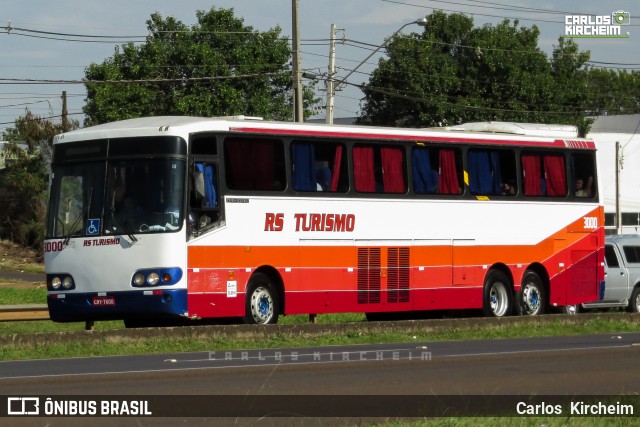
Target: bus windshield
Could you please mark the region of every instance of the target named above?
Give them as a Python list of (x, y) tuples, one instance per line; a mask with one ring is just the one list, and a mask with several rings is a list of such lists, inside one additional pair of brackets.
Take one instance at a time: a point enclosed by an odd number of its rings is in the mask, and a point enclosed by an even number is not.
[(184, 160), (160, 158), (160, 159), (121, 159), (105, 162), (95, 162), (54, 165), (49, 212), (47, 235), (52, 238), (66, 238), (82, 236), (91, 236), (165, 232), (173, 232), (181, 229), (184, 216), (184, 184), (185, 164)]

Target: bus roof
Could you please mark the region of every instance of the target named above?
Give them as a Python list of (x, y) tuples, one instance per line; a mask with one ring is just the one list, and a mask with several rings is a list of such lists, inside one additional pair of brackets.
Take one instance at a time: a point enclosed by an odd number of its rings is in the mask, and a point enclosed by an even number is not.
[(577, 137), (577, 129), (573, 126), (493, 122), (470, 123), (454, 126), (428, 129), (379, 127), (354, 125), (336, 125), (287, 122), (264, 121), (259, 117), (239, 116), (217, 117), (160, 116), (123, 120), (80, 129), (56, 136), (55, 143), (71, 142), (80, 140), (143, 136), (168, 135), (187, 136), (184, 134), (210, 131), (261, 134), (324, 136), (352, 138), (361, 138), (448, 141), (455, 142), (478, 142), (490, 140), (494, 143), (516, 144), (521, 143), (529, 143), (547, 145), (563, 145), (585, 148), (594, 148), (592, 141)]
[(518, 135), (529, 136), (572, 138), (573, 139), (578, 138), (578, 130), (576, 126), (566, 125), (556, 125), (532, 123), (496, 122), (474, 122), (448, 127), (454, 131), (462, 131), (481, 132), (514, 134)]

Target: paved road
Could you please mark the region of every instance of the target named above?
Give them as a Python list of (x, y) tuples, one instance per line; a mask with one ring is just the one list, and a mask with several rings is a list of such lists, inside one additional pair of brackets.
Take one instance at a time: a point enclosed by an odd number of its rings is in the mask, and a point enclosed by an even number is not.
[(4, 280), (15, 280), (29, 282), (45, 282), (46, 278), (45, 274), (24, 272), (4, 270), (0, 270), (0, 281)]
[[(369, 410), (382, 408), (380, 417), (397, 407), (405, 411), (407, 403), (417, 404), (416, 396), (425, 398), (429, 404), (443, 402), (450, 406), (469, 396), (471, 405), (484, 398), (497, 400), (510, 415), (515, 415), (514, 399), (525, 399), (532, 396), (543, 399), (560, 395), (572, 400), (584, 400), (586, 395), (640, 394), (640, 371), (636, 368), (640, 353), (640, 333), (589, 335), (588, 336), (374, 345), (311, 348), (256, 352), (205, 352), (136, 356), (0, 362), (0, 390), (20, 396), (70, 396), (101, 399), (107, 396), (148, 398), (153, 403), (154, 395), (164, 399), (165, 404), (155, 402), (153, 409), (156, 413), (192, 404), (197, 416), (229, 410), (244, 411), (261, 409), (266, 401), (251, 396), (270, 396), (267, 401), (273, 411), (294, 412), (312, 417), (325, 410), (334, 417), (346, 406), (357, 417), (363, 417), (357, 406), (365, 404)], [(252, 400), (245, 406), (238, 406), (239, 396)], [(307, 425), (308, 418), (298, 418), (294, 425)], [(139, 425), (156, 425), (143, 418)], [(74, 419), (79, 425), (87, 419)], [(35, 419), (42, 425), (46, 419)]]

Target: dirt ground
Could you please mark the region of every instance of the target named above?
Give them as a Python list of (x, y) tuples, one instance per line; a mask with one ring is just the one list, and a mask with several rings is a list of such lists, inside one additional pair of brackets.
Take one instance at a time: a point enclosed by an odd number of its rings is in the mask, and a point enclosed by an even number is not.
[(32, 288), (35, 286), (44, 286), (44, 279), (40, 280), (38, 276), (43, 276), (44, 271), (43, 256), (40, 252), (30, 248), (26, 248), (6, 240), (0, 240), (0, 287)]
[(5, 240), (0, 240), (0, 269), (17, 270), (38, 271), (38, 269), (44, 272), (43, 257), (41, 252), (34, 249), (20, 246), (12, 242)]

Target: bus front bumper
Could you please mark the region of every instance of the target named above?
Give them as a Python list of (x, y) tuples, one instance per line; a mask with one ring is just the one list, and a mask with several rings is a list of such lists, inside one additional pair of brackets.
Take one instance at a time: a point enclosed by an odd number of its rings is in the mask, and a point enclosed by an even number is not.
[(159, 319), (184, 318), (187, 314), (187, 289), (155, 289), (153, 290), (136, 290), (116, 292), (86, 293), (50, 292), (47, 298), (50, 317), (54, 322), (67, 322), (101, 320), (120, 320), (136, 318), (151, 319)]

